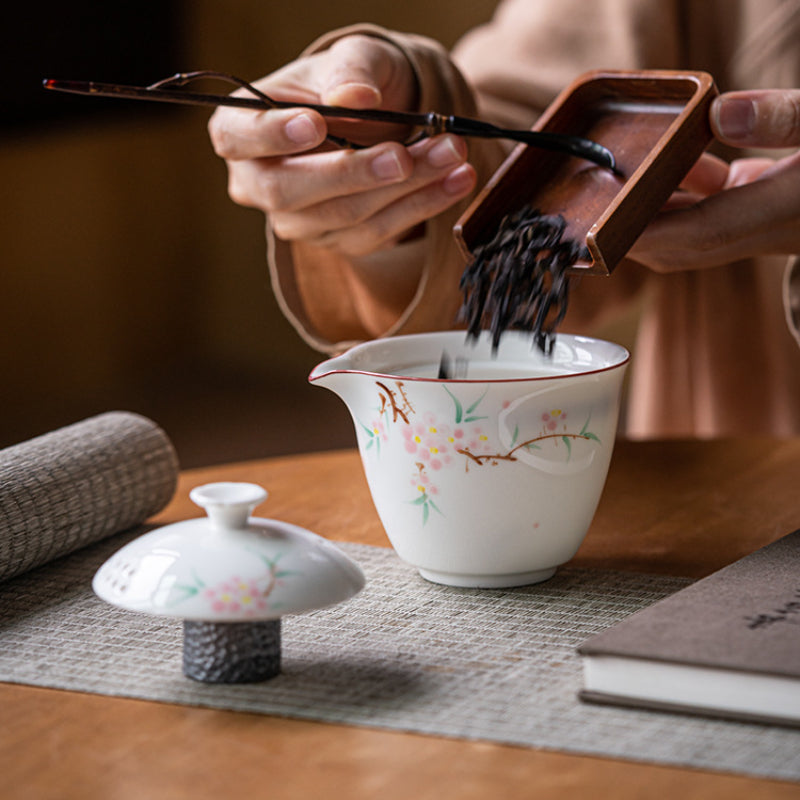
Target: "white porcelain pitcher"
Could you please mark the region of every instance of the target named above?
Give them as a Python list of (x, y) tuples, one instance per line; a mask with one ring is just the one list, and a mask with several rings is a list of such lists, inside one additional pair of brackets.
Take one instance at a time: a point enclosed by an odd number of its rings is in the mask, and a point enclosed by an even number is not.
[[(442, 584), (467, 587), (506, 587), (544, 581), (576, 553), (588, 530), (604, 485), (616, 435), (622, 382), (629, 355), (625, 348), (606, 341), (559, 334), (549, 357), (532, 345), (530, 336), (514, 332), (505, 333), (495, 353), (487, 336), (471, 343), (461, 331), (393, 337), (366, 342), (316, 366), (308, 380), (338, 393), (350, 410), (371, 495), (386, 532), (399, 557), (417, 568), (424, 578)], [(446, 379), (438, 378), (443, 353), (451, 363), (467, 365), (465, 375)]]

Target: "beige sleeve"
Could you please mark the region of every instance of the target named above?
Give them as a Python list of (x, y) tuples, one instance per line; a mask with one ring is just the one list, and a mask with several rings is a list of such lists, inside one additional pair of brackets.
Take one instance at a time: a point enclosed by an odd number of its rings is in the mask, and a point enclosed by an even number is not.
[(478, 113), (483, 117), (511, 127), (530, 127), (558, 93), (581, 74), (597, 69), (635, 69), (677, 66), (683, 44), (680, 39), (682, 3), (672, 0), (504, 0), (488, 23), (472, 30), (459, 41), (453, 51), (453, 59), (474, 89), (478, 98)]

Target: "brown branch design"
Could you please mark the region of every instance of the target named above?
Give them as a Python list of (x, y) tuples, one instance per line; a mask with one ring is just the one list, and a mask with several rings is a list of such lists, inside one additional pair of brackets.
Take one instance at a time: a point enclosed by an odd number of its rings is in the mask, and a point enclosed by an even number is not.
[(519, 450), (543, 440), (553, 439), (593, 440), (597, 438), (591, 435), (582, 434), (555, 433), (542, 435), (526, 441), (518, 445), (505, 454), (500, 453), (479, 455), (474, 454), (467, 449), (458, 449), (456, 452), (465, 456), (481, 467), (487, 462), (508, 461), (512, 462), (518, 460), (514, 454)]
[(385, 411), (388, 404), (392, 410), (392, 421), (397, 423), (398, 417), (407, 424), (411, 424), (406, 413), (413, 413), (414, 409), (405, 393), (403, 383), (401, 382), (396, 382), (397, 389), (403, 399), (402, 405), (398, 402), (396, 394), (383, 383), (379, 381), (375, 381), (380, 390), (379, 396), (381, 400), (381, 406), (379, 412), (381, 415)]

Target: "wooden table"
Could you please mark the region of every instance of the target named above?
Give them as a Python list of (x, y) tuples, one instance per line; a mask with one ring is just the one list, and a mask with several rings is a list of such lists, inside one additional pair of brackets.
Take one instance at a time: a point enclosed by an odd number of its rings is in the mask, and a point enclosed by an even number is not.
[[(0, 683), (0, 794), (1, 798), (107, 800), (222, 797), (420, 799), (613, 797), (618, 800), (637, 797), (723, 798), (800, 798), (800, 785), (479, 742), (472, 742), (12, 685)], [(701, 577), (800, 526), (800, 440), (747, 440), (702, 442), (619, 442), (604, 495), (587, 539), (573, 563), (579, 565)], [(357, 453), (342, 451), (282, 458), (190, 471), (182, 474), (176, 499), (156, 519), (162, 524), (202, 513), (187, 498), (189, 487), (214, 480), (247, 480), (265, 485), (271, 496), (257, 513), (301, 525), (332, 539), (389, 546), (370, 500)]]

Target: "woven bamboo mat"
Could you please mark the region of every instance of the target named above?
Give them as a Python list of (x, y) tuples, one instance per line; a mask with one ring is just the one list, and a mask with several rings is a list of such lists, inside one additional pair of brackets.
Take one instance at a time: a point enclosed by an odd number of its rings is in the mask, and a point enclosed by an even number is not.
[(548, 583), (512, 590), (453, 589), (424, 582), (389, 549), (344, 543), (341, 548), (363, 566), (368, 586), (349, 603), (283, 621), (283, 674), (266, 683), (234, 686), (203, 685), (184, 678), (181, 669), (182, 626), (179, 621), (134, 614), (109, 607), (92, 594), (89, 581), (99, 564), (133, 535), (123, 533), (0, 585), (0, 680), (47, 687), (453, 737), (800, 781), (800, 730), (583, 704), (576, 697), (581, 684), (581, 662), (574, 649), (589, 636), (689, 583), (685, 579), (563, 567)]

